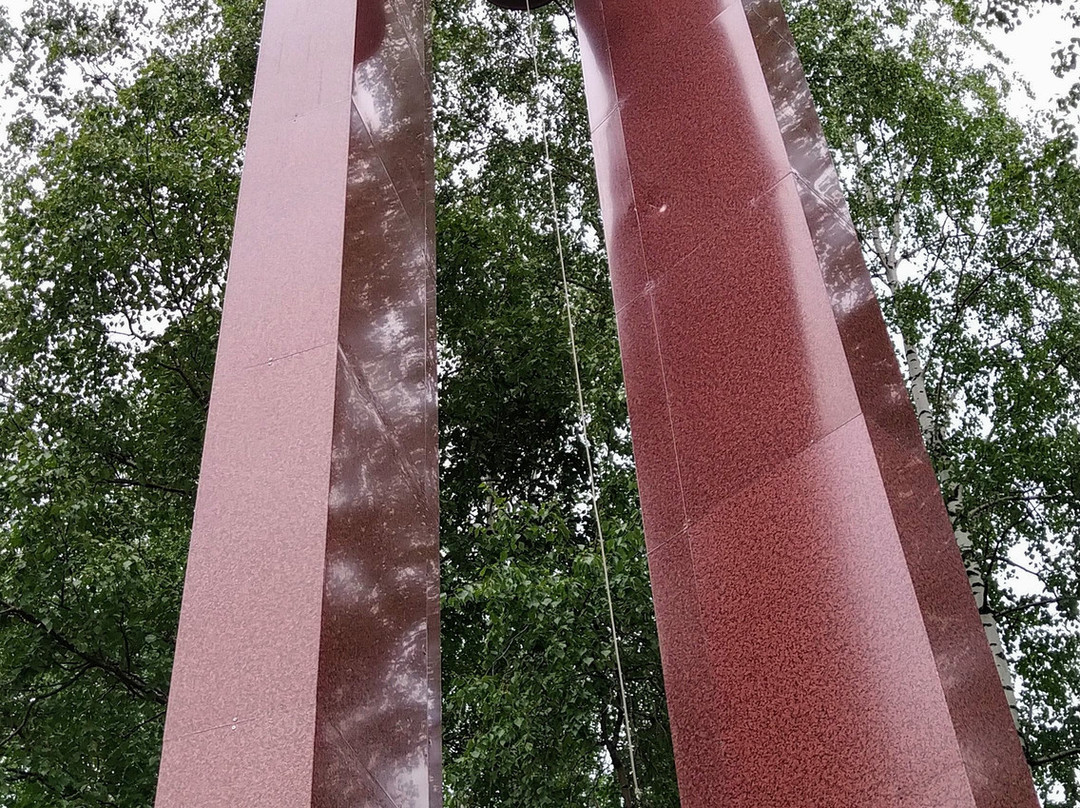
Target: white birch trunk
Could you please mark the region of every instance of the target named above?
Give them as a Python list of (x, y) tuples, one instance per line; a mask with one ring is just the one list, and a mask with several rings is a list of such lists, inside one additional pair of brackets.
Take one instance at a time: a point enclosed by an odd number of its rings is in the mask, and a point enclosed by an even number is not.
[[(972, 557), (973, 544), (968, 533), (958, 526), (964, 511), (962, 490), (959, 484), (952, 483), (950, 469), (944, 469), (939, 476), (939, 482), (946, 496), (946, 505), (956, 541), (961, 551), (969, 582), (1015, 726), (1019, 729), (1019, 717), (1013, 681), (996, 618), (987, 605), (986, 584), (977, 565)], [(924, 442), (928, 449), (938, 443), (940, 436), (934, 421), (932, 406), (927, 392), (924, 366), (915, 345), (908, 345), (901, 334), (901, 347), (905, 355), (910, 393)], [(898, 256), (901, 220), (899, 209), (893, 220), (891, 245), (885, 248), (880, 227), (873, 233), (873, 248), (886, 271), (886, 280), (891, 292), (895, 294), (899, 285), (898, 271), (900, 262)]]

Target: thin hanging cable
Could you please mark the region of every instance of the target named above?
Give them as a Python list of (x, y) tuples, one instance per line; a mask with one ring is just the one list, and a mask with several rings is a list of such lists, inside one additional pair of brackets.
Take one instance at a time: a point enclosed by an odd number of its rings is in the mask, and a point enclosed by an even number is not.
[[(609, 625), (617, 672), (619, 691), (629, 754), (629, 763), (635, 798), (640, 800), (641, 792), (638, 781), (632, 730), (629, 715), (624, 674), (622, 667), (608, 563), (599, 509), (599, 496), (594, 473), (591, 448), (588, 436), (586, 415), (568, 278), (561, 234), (561, 229), (546, 122), (544, 113), (538, 62), (538, 55), (540, 44), (538, 26), (530, 19), (529, 26), (531, 41), (534, 82), (536, 89), (546, 173), (550, 197), (552, 218), (556, 239), (573, 365), (578, 407), (580, 436), (586, 460), (591, 503), (601, 555), (604, 582), (609, 618)], [(532, 12), (530, 1), (526, 0), (527, 11)]]

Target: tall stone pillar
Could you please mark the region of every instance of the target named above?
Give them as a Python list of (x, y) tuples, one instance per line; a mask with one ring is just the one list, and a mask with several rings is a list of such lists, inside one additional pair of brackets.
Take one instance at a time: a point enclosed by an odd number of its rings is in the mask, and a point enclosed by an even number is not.
[(788, 29), (778, 0), (576, 0), (584, 71), (683, 808), (838, 807), (849, 808), (1035, 808), (1038, 804), (942, 504)]
[(437, 439), (435, 398), (433, 161), (430, 122), (427, 3), (386, 0), (268, 0), (243, 175), (165, 733), (156, 808), (356, 808), (433, 808), (440, 804), (437, 536)]

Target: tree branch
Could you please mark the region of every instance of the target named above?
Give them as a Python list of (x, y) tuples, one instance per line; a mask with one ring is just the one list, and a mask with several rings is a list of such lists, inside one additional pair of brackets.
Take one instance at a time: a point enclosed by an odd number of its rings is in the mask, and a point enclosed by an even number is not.
[(209, 397), (203, 390), (198, 387), (181, 366), (179, 362), (175, 365), (164, 362), (159, 359), (153, 358), (150, 361), (162, 368), (177, 373), (185, 385), (195, 398), (198, 403), (205, 409), (209, 403)]
[(994, 617), (997, 619), (1033, 608), (1036, 608), (1056, 604), (1067, 598), (1061, 597), (1055, 597), (1053, 598), (1047, 598), (1023, 603), (994, 612)]
[(4, 740), (0, 741), (0, 750), (24, 731), (27, 725), (35, 707), (43, 701), (65, 690), (77, 682), (90, 668), (90, 664), (85, 664), (77, 670), (74, 676), (59, 685), (40, 695), (32, 697), (21, 721)]
[(970, 519), (979, 513), (984, 511), (993, 509), (999, 505), (1018, 502), (1030, 502), (1053, 501), (1057, 499), (1061, 499), (1063, 495), (1059, 494), (1020, 494), (1002, 497), (995, 499), (971, 509), (966, 513), (966, 518)]
[(1028, 763), (1031, 768), (1035, 768), (1047, 765), (1074, 757), (1080, 757), (1080, 747), (1075, 747), (1043, 758), (1033, 759), (1029, 759)]
[(114, 485), (122, 487), (134, 487), (150, 489), (189, 497), (193, 495), (193, 491), (154, 483), (146, 482), (124, 478), (117, 478), (109, 480), (98, 480), (98, 484), (105, 484)]
[(167, 704), (167, 695), (162, 691), (152, 686), (141, 677), (134, 673), (126, 670), (115, 662), (82, 649), (47, 625), (44, 621), (27, 611), (7, 602), (0, 600), (0, 617), (11, 616), (36, 629), (49, 639), (54, 645), (74, 655), (90, 666), (107, 674), (119, 682), (133, 695), (148, 701), (162, 705)]

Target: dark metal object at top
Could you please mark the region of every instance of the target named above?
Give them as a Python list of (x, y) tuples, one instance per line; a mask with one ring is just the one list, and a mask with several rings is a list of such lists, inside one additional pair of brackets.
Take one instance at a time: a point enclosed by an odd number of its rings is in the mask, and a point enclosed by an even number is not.
[(488, 0), (494, 5), (500, 8), (512, 10), (535, 10), (552, 2), (552, 0)]

